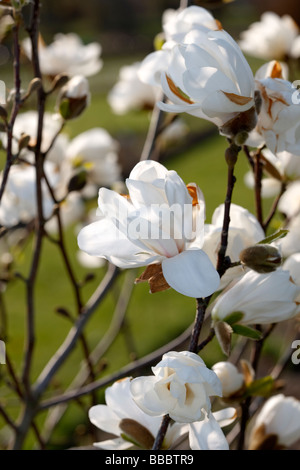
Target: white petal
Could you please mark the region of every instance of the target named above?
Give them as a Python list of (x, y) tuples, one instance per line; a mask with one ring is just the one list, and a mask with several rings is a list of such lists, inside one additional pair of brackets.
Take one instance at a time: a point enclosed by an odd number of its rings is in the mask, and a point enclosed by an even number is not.
[(93, 424), (103, 431), (116, 435), (120, 435), (120, 427), (119, 429), (120, 418), (112, 409), (105, 405), (97, 405), (89, 408), (89, 418), (92, 424)]
[(195, 422), (190, 425), (189, 439), (191, 450), (228, 450), (229, 448), (226, 438), (221, 429), (218, 423), (211, 412), (203, 421)]
[(130, 449), (132, 447), (132, 443), (128, 442), (121, 438), (116, 438), (118, 439), (112, 439), (98, 442), (93, 444), (96, 447), (103, 450), (114, 450), (118, 451)]
[(174, 257), (163, 260), (162, 265), (162, 270), (167, 283), (178, 292), (189, 297), (199, 298), (208, 296), (213, 293), (218, 289), (220, 282), (219, 276), (208, 257), (202, 250), (188, 250), (181, 253)]

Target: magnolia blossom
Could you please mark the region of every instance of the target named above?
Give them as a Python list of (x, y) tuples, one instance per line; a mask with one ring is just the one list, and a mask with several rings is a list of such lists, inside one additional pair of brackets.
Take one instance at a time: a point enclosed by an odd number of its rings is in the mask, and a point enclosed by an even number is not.
[[(226, 136), (234, 134), (241, 130), (251, 131), (257, 121), (254, 110), (254, 81), (252, 72), (247, 62), (235, 41), (224, 31), (212, 31), (204, 32), (198, 29), (192, 31), (185, 36), (184, 43), (175, 45), (170, 51), (170, 59), (166, 73), (161, 76), (163, 91), (173, 104), (163, 103), (158, 104), (162, 110), (170, 112), (186, 112), (195, 116), (206, 119), (216, 124)], [(239, 118), (239, 127), (233, 120), (246, 111), (250, 112), (242, 118)]]
[(288, 271), (279, 268), (277, 270), (267, 274), (260, 274), (252, 270), (249, 271), (237, 281), (233, 281), (232, 286), (218, 297), (212, 309), (212, 318), (214, 322), (223, 321), (232, 313), (237, 312), (243, 313), (243, 318), (238, 322), (245, 325), (258, 324), (266, 324), (280, 322), (291, 318), (299, 313), (299, 306), (296, 300), (300, 292), (300, 287), (293, 282)]
[[(70, 192), (67, 196), (60, 204), (60, 215), (61, 223), (64, 229), (68, 227), (76, 222), (78, 222), (85, 212), (85, 207), (82, 198), (80, 194), (76, 192)], [(50, 220), (46, 222), (45, 227), (48, 233), (58, 233), (58, 223), (57, 219), (54, 215)]]
[(261, 17), (260, 21), (252, 23), (247, 31), (242, 32), (241, 39), (239, 43), (241, 48), (246, 54), (267, 60), (277, 59), (278, 60), (283, 59), (290, 54), (295, 40), (299, 32), (299, 28), (293, 19), (289, 15), (279, 16), (273, 12), (265, 12)]
[(243, 388), (244, 382), (244, 377), (242, 373), (240, 373), (235, 365), (227, 361), (222, 361), (213, 365), (212, 369), (216, 374), (221, 382), (222, 386), (222, 393), (223, 397), (229, 397), (237, 392)]
[(161, 73), (166, 72), (171, 56), (169, 53), (173, 46), (179, 43), (183, 43), (185, 37), (191, 30), (198, 29), (204, 32), (211, 30), (218, 30), (220, 27), (220, 23), (214, 19), (210, 12), (203, 8), (198, 6), (190, 6), (186, 8), (177, 10), (168, 9), (163, 13), (162, 20), (164, 43), (161, 50), (150, 53), (142, 62), (138, 72), (141, 80), (146, 83), (153, 86), (160, 86), (161, 82)]
[(184, 295), (195, 297), (207, 297), (219, 287), (219, 276), (208, 257), (201, 248), (204, 240), (204, 227), (205, 207), (202, 194), (195, 184), (191, 184), (187, 187), (175, 171), (169, 171), (162, 165), (153, 161), (142, 161), (135, 166), (126, 182), (130, 197), (126, 197), (105, 188), (100, 188), (98, 201), (99, 211), (99, 220), (81, 230), (78, 237), (79, 248), (91, 255), (103, 257), (121, 268), (148, 266), (139, 281), (149, 281), (155, 292), (159, 287), (172, 288)]
[[(0, 224), (10, 228), (20, 223), (27, 223), (36, 217), (37, 213), (36, 198), (36, 174), (34, 166), (23, 165), (14, 165), (10, 170), (9, 175), (3, 196), (1, 201), (0, 212)], [(43, 203), (43, 214), (46, 219), (51, 215), (53, 208), (53, 201), (45, 182), (42, 182)], [(51, 162), (46, 162), (44, 166), (44, 170), (51, 185), (55, 186), (57, 178), (55, 167)]]
[[(94, 444), (95, 446), (105, 450), (123, 450), (133, 448), (135, 444), (145, 449), (151, 449), (153, 445), (155, 437), (160, 427), (161, 421), (161, 417), (150, 416), (142, 411), (136, 404), (132, 397), (130, 390), (131, 378), (125, 378), (125, 379), (114, 383), (112, 386), (107, 388), (105, 392), (106, 405), (97, 405), (92, 407), (89, 411), (89, 417), (91, 422), (96, 426), (104, 431), (117, 436), (117, 438), (106, 440)], [(169, 427), (164, 440), (164, 445), (167, 449), (187, 430), (179, 424), (175, 423)]]
[(120, 69), (118, 82), (113, 87), (108, 94), (108, 102), (114, 113), (122, 115), (130, 111), (153, 107), (160, 94), (160, 88), (157, 86), (153, 86), (142, 82), (138, 74), (141, 64), (140, 62), (136, 62), (131, 65), (124, 66)]
[[(52, 114), (45, 111), (43, 121), (43, 127), (41, 149), (42, 152), (47, 152), (50, 147), (50, 149), (47, 155), (47, 159), (59, 165), (64, 158), (68, 141), (68, 137), (64, 134), (57, 135), (61, 129), (62, 121), (57, 114)], [(24, 135), (31, 136), (27, 145), (34, 147), (36, 143), (38, 124), (38, 115), (37, 111), (26, 111), (28, 112), (19, 113), (16, 118), (13, 130), (14, 138), (12, 144), (12, 150), (15, 155), (18, 151), (19, 143), (20, 138)], [(22, 149), (21, 156), (32, 163), (34, 157), (33, 152), (26, 149)], [(1, 138), (4, 148), (7, 144), (7, 133), (1, 133)], [(56, 139), (53, 145), (52, 144), (54, 138)]]
[[(232, 262), (238, 261), (240, 252), (246, 248), (255, 244), (265, 238), (264, 232), (255, 216), (246, 209), (238, 205), (232, 203), (230, 213), (230, 224), (229, 229), (228, 244), (226, 253), (230, 258)], [(221, 234), (223, 225), (224, 207), (222, 203), (213, 213), (211, 224), (205, 224), (205, 235), (203, 249), (215, 266), (217, 264), (218, 254), (220, 246)], [(221, 287), (225, 287), (229, 282), (243, 274), (244, 271), (241, 265), (233, 268), (228, 269), (221, 279)]]
[(287, 189), (280, 199), (278, 206), (278, 210), (284, 214), (284, 215), (290, 219), (300, 214), (300, 181), (295, 181), (289, 185)]
[(211, 409), (211, 405), (209, 397), (212, 395), (222, 396), (222, 388), (221, 383), (215, 373), (207, 368), (203, 360), (196, 354), (186, 351), (177, 352), (171, 351), (163, 356), (161, 361), (152, 369), (154, 376), (140, 377), (133, 379), (130, 385), (130, 389), (134, 399), (138, 406), (146, 413), (152, 416), (161, 416), (167, 413), (175, 422), (188, 423), (202, 420)]
[[(100, 186), (110, 186), (115, 182), (121, 180), (121, 169), (118, 162), (118, 144), (105, 129), (99, 128), (93, 128), (78, 135), (70, 142), (66, 151), (66, 160), (72, 169), (77, 169), (84, 168), (87, 173), (87, 183), (90, 189), (91, 195), (95, 194)], [(66, 167), (66, 174), (68, 172)]]
[(282, 394), (275, 395), (267, 400), (255, 419), (255, 422), (250, 437), (249, 449), (263, 448), (263, 442), (268, 436), (273, 435), (277, 437), (276, 446), (291, 447), (300, 437), (300, 401), (292, 397), (286, 397)]
[[(41, 72), (46, 75), (54, 76), (61, 73), (65, 73), (70, 76), (79, 75), (90, 76), (98, 73), (102, 66), (102, 62), (100, 58), (101, 50), (101, 45), (95, 42), (84, 45), (80, 37), (74, 33), (64, 34), (60, 33), (55, 35), (54, 40), (51, 44), (47, 46), (41, 40), (39, 43), (39, 56)], [(32, 55), (30, 39), (27, 38), (22, 41), (22, 46), (25, 53), (30, 61)]]
[(276, 155), (282, 152), (287, 151), (298, 156), (300, 155), (300, 111), (297, 88), (290, 82), (283, 79), (282, 68), (278, 62), (274, 62), (271, 68), (264, 68), (264, 74), (260, 69), (255, 76), (256, 82), (256, 88), (262, 99), (261, 109), (258, 118), (257, 124), (255, 128), (251, 133), (246, 143), (251, 146), (258, 147), (265, 145)]
[[(92, 423), (103, 431), (117, 436), (116, 438), (94, 443), (95, 446), (104, 450), (121, 450), (141, 448), (147, 450), (151, 449), (161, 424), (161, 416), (151, 416), (143, 412), (137, 405), (133, 399), (130, 390), (131, 378), (126, 378), (115, 383), (106, 389), (105, 394), (106, 405), (97, 405), (92, 407), (89, 411), (89, 417)], [(192, 450), (210, 450), (227, 449), (228, 445), (221, 428), (233, 422), (236, 417), (236, 413), (234, 408), (228, 408), (209, 414), (203, 421), (190, 424), (173, 423), (169, 425), (162, 446), (163, 450), (175, 447), (186, 436), (188, 436), (189, 444)]]

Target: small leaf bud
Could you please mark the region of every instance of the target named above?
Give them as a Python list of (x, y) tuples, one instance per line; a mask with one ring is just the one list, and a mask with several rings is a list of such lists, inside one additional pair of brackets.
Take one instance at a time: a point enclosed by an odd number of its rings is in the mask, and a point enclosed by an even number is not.
[(277, 248), (273, 246), (269, 245), (254, 245), (256, 246), (249, 247), (245, 249), (240, 253), (239, 257), (242, 264), (250, 268), (259, 273), (269, 273), (274, 271), (280, 266), (281, 262), (281, 256)]

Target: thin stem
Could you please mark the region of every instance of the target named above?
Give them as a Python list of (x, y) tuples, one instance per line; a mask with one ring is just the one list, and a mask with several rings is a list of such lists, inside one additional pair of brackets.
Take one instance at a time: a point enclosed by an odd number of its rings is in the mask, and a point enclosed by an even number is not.
[(218, 255), (217, 270), (220, 276), (220, 277), (225, 273), (226, 269), (225, 257), (228, 243), (228, 239), (230, 219), (230, 210), (234, 185), (236, 181), (234, 174), (234, 165), (228, 165), (227, 184), (227, 188), (226, 197), (224, 205), (224, 213), (222, 230), (220, 247)]
[(151, 120), (147, 135), (143, 149), (141, 154), (140, 161), (148, 160), (151, 159), (155, 159), (153, 155), (157, 136), (159, 135), (160, 131), (160, 127), (163, 120), (163, 113), (156, 105), (152, 112)]
[(19, 23), (17, 19), (13, 28), (13, 38), (14, 60), (13, 67), (14, 65), (14, 82), (15, 90), (14, 101), (9, 122), (7, 124), (7, 149), (6, 147), (7, 157), (5, 167), (3, 171), (2, 179), (0, 189), (0, 203), (5, 190), (8, 179), (9, 174), (14, 158), (12, 151), (13, 135), (13, 131), (14, 125), (19, 109), (21, 105), (21, 99), (20, 92), (21, 88), (20, 69), (20, 56), (19, 33)]
[(286, 189), (286, 183), (284, 182), (282, 182), (280, 192), (274, 201), (269, 214), (263, 224), (263, 228), (265, 232), (266, 232), (269, 226), (269, 225), (273, 218), (275, 214), (280, 200), (282, 196)]
[(169, 423), (170, 423), (171, 419), (169, 416), (170, 415), (165, 415), (162, 420), (160, 428), (157, 434), (153, 445), (152, 450), (157, 450), (161, 449), (165, 435), (167, 431)]
[(207, 298), (202, 298), (196, 299), (197, 304), (196, 315), (196, 316), (193, 329), (191, 336), (189, 348), (189, 351), (192, 352), (197, 353), (198, 351), (198, 346), (199, 338), (203, 323), (207, 306), (208, 306), (209, 301), (211, 296)]
[(258, 150), (255, 155), (254, 160), (254, 167), (255, 189), (255, 195), (256, 215), (257, 219), (262, 227), (263, 227), (263, 218), (262, 199), (261, 195), (262, 187), (262, 173), (263, 175), (262, 167), (262, 163), (260, 159), (260, 150)]

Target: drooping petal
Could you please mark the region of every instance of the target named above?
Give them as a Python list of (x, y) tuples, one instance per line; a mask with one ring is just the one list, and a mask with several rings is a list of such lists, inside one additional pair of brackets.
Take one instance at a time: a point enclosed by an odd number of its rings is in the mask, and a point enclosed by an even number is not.
[(218, 274), (208, 257), (202, 250), (190, 250), (179, 253), (176, 257), (164, 259), (162, 263), (162, 271), (167, 282), (173, 289), (182, 294), (190, 297), (199, 298), (208, 296), (215, 292), (218, 288), (220, 283), (220, 279)]
[(228, 450), (229, 446), (225, 436), (220, 426), (217, 421), (214, 417), (212, 413), (209, 413), (204, 420), (196, 422), (190, 424), (189, 439), (190, 446), (192, 450)]

